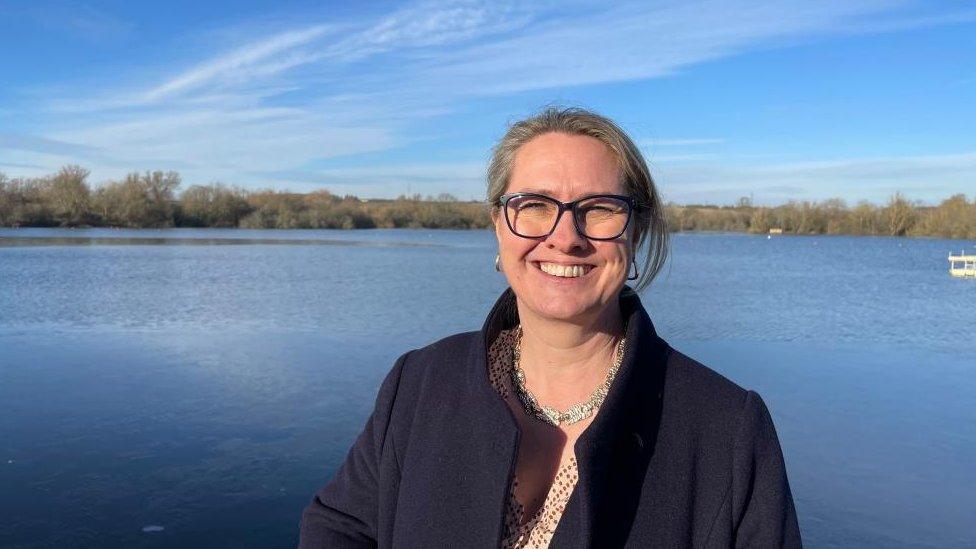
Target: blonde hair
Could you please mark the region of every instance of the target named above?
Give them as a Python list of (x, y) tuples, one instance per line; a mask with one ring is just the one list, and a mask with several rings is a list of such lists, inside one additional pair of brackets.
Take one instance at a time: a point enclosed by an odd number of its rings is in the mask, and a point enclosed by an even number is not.
[(592, 137), (605, 144), (617, 159), (620, 166), (621, 176), (627, 192), (636, 201), (632, 219), (636, 231), (633, 252), (636, 263), (639, 251), (644, 251), (643, 267), (634, 286), (634, 291), (640, 291), (647, 287), (661, 270), (668, 256), (669, 238), (662, 201), (643, 157), (636, 145), (618, 125), (608, 118), (582, 108), (562, 108), (549, 106), (537, 114), (513, 123), (493, 150), (487, 173), (487, 200), (495, 215), (498, 211), (501, 197), (507, 189), (515, 156), (519, 148), (534, 138), (551, 132)]

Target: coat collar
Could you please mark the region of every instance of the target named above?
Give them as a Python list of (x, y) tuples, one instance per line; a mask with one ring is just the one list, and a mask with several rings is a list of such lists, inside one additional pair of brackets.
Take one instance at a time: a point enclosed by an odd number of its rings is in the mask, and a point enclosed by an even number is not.
[[(658, 429), (666, 360), (671, 348), (658, 335), (637, 294), (625, 286), (620, 295), (620, 308), (626, 323), (627, 342), (619, 371), (599, 412), (574, 445), (579, 471), (579, 480), (553, 537), (551, 547), (585, 547), (622, 544), (639, 500), (641, 487)], [(511, 440), (510, 433), (517, 428), (508, 407), (491, 386), (487, 376), (487, 350), (500, 332), (513, 327), (519, 322), (514, 292), (509, 288), (499, 297), (487, 318), (481, 331), (476, 360), (471, 362), (480, 370), (471, 378), (478, 379), (479, 393), (500, 416), (495, 432), (505, 441)], [(517, 445), (499, 444), (511, 453), (509, 477), (503, 480), (506, 494), (514, 467), (517, 451)], [(611, 500), (614, 505), (600, 505)]]

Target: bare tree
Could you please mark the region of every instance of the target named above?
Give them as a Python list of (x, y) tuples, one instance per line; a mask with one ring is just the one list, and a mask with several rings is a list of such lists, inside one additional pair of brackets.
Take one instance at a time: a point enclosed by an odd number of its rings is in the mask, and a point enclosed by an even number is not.
[(900, 193), (896, 193), (889, 201), (887, 206), (883, 210), (885, 218), (887, 222), (888, 234), (892, 236), (904, 236), (910, 228), (914, 215), (913, 209), (911, 205)]
[(63, 226), (76, 226), (90, 223), (90, 192), (86, 180), (90, 173), (88, 170), (76, 165), (67, 165), (56, 174), (44, 180), (43, 185), (43, 197), (51, 211), (54, 223)]

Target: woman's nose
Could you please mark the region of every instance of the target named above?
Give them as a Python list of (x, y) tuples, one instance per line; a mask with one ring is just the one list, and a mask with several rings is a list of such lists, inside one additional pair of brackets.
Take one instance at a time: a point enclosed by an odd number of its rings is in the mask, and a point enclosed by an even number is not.
[(578, 232), (573, 220), (573, 215), (571, 211), (564, 211), (558, 220), (553, 232), (547, 237), (546, 242), (552, 246), (564, 252), (568, 252), (574, 249), (584, 247), (587, 242), (585, 237)]

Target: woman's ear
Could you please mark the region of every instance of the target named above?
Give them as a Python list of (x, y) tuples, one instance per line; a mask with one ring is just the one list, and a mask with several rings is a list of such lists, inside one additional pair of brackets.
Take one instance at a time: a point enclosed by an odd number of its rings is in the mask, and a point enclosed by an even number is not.
[(492, 226), (497, 238), (499, 229), (500, 215), (500, 208), (492, 208), (490, 211), (490, 215)]

